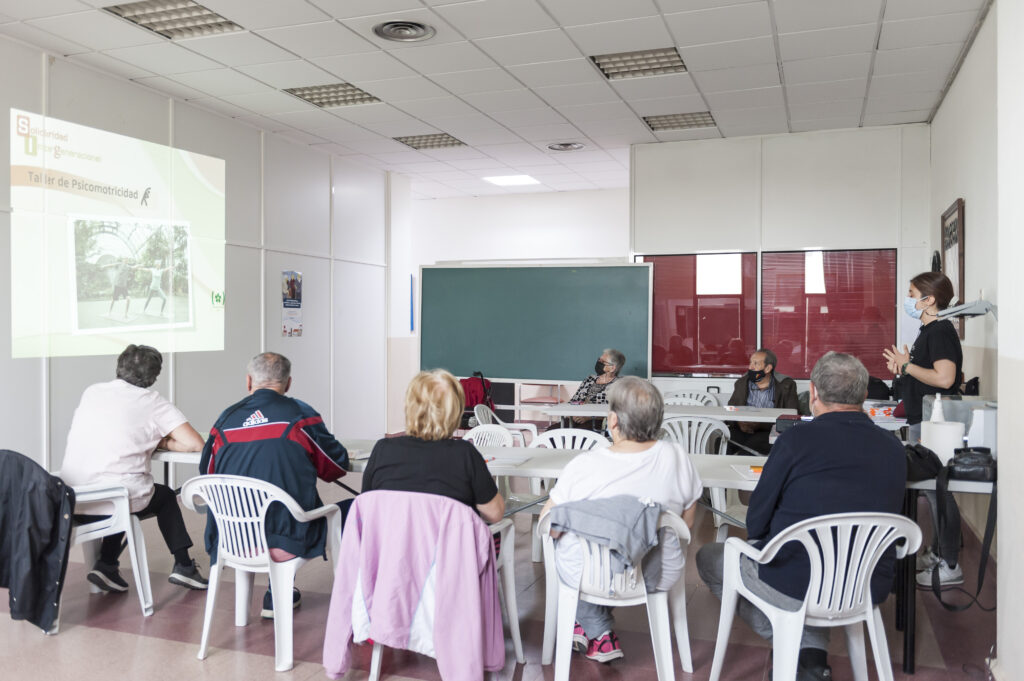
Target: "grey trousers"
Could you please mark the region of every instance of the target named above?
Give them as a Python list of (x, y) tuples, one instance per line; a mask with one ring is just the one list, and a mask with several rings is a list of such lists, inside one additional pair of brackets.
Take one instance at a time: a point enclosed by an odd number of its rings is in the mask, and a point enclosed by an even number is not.
[[(721, 599), (724, 579), (724, 543), (716, 542), (702, 546), (696, 555), (697, 568), (701, 578), (715, 596)], [(778, 591), (759, 579), (756, 563), (745, 556), (741, 556), (741, 577), (746, 587), (769, 603), (784, 610), (797, 611), (803, 602)], [(742, 597), (738, 599), (737, 610), (739, 616), (759, 635), (769, 641), (772, 637), (772, 629), (770, 621), (763, 613), (747, 600)], [(810, 648), (827, 650), (830, 636), (830, 628), (805, 626), (801, 642), (801, 649)]]
[(611, 607), (591, 603), (586, 601), (580, 600), (577, 605), (576, 620), (583, 628), (588, 639), (595, 639), (603, 634), (612, 630), (614, 626), (614, 620)]

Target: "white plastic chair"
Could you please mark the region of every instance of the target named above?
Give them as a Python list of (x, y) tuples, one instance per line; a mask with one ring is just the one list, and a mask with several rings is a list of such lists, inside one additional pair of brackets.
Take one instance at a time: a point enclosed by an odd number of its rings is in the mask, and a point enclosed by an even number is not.
[(489, 446), (512, 447), (513, 443), (513, 434), (502, 426), (494, 424), (482, 424), (473, 428), (464, 435), (462, 439), (470, 441), (477, 447)]
[[(726, 455), (729, 429), (724, 423), (716, 419), (682, 416), (666, 418), (661, 425), (666, 438), (680, 444), (686, 453)], [(740, 501), (737, 489), (710, 488), (711, 504), (713, 508), (734, 518), (740, 523), (745, 522), (747, 507)], [(722, 542), (728, 535), (728, 525), (732, 524), (743, 528), (742, 524), (734, 523), (715, 513), (713, 517), (714, 524), (717, 529), (716, 541)]]
[[(682, 670), (688, 674), (693, 671), (686, 615), (686, 591), (685, 578), (682, 573), (670, 591), (648, 593), (640, 565), (618, 574), (612, 574), (608, 547), (578, 537), (583, 550), (582, 575), (580, 585), (568, 585), (561, 580), (555, 562), (554, 544), (549, 532), (551, 519), (548, 513), (540, 522), (538, 530), (544, 545), (546, 592), (545, 620), (541, 664), (551, 664), (554, 651), (554, 681), (568, 681), (575, 617), (579, 600), (612, 607), (646, 605), (654, 652), (658, 681), (674, 681), (670, 623), (675, 632)], [(685, 557), (690, 537), (689, 530), (681, 517), (671, 511), (664, 511), (659, 515), (658, 528), (669, 528), (677, 534), (681, 553)]]
[(690, 391), (683, 390), (679, 391), (671, 391), (664, 394), (664, 401), (665, 405), (683, 405), (706, 406), (719, 406), (717, 399), (709, 393), (697, 391)]
[(494, 411), (484, 404), (479, 404), (474, 407), (474, 413), (480, 425), (490, 424), (494, 424), (502, 426), (511, 431), (513, 435), (517, 437), (523, 447), (527, 446), (525, 435), (526, 431), (531, 434), (531, 441), (537, 439), (537, 430), (536, 425), (529, 423), (524, 423), (506, 422), (501, 420)]
[[(82, 544), (86, 568), (91, 569), (98, 556), (98, 541), (107, 536), (125, 532), (134, 579), (143, 615), (147, 617), (153, 615), (153, 599), (146, 550), (140, 519), (130, 513), (130, 499), (128, 490), (124, 485), (94, 484), (74, 486), (76, 511), (80, 514), (110, 515), (105, 519), (72, 525), (71, 545)], [(59, 630), (60, 607), (57, 616), (48, 634), (57, 634)], [(100, 502), (105, 502), (104, 506), (93, 511), (87, 506)], [(90, 593), (103, 593), (102, 589), (90, 583)], [(113, 504), (112, 513), (106, 504)]]
[[(538, 436), (530, 444), (530, 448), (544, 448), (588, 450), (600, 447), (607, 447), (610, 443), (606, 438), (592, 431), (572, 428), (562, 428), (545, 431)], [(543, 495), (553, 486), (554, 480), (545, 478), (530, 479), (531, 495), (515, 495), (514, 500), (524, 503), (530, 503)], [(539, 505), (533, 516), (531, 531), (532, 538), (532, 562), (539, 562), (543, 559), (542, 546), (536, 531), (540, 509)]]
[(249, 477), (226, 475), (202, 475), (186, 481), (181, 490), (181, 501), (193, 511), (197, 511), (194, 498), (199, 496), (212, 514), (218, 529), (218, 561), (211, 565), (200, 648), (197, 658), (206, 659), (210, 628), (222, 569), (230, 566), (236, 570), (235, 609), (235, 626), (245, 626), (248, 621), (254, 573), (268, 573), (273, 595), (276, 671), (289, 671), (293, 666), (293, 620), (292, 593), (295, 571), (308, 561), (300, 556), (284, 562), (271, 561), (265, 533), (265, 517), (270, 503), (279, 502), (300, 522), (309, 522), (321, 518), (327, 518), (327, 545), (332, 564), (336, 566), (341, 534), (340, 508), (332, 503), (307, 512), (286, 492), (273, 484)]
[[(743, 596), (765, 614), (771, 622), (773, 633), (773, 679), (791, 679), (796, 675), (801, 637), (805, 625), (820, 627), (844, 627), (855, 680), (868, 681), (868, 676), (862, 623), (866, 625), (873, 650), (878, 676), (881, 681), (892, 681), (893, 675), (881, 614), (871, 599), (871, 577), (883, 553), (897, 540), (907, 539), (896, 551), (898, 559), (916, 552), (921, 542), (921, 529), (913, 522), (902, 515), (879, 513), (844, 513), (816, 517), (791, 525), (759, 550), (738, 538), (728, 538), (724, 548), (724, 579), (721, 612), (710, 681), (719, 680), (738, 597)], [(762, 565), (772, 561), (782, 546), (796, 540), (806, 548), (810, 562), (809, 588), (801, 608), (796, 611), (782, 610), (766, 602), (746, 587), (740, 575), (740, 556), (745, 555)]]

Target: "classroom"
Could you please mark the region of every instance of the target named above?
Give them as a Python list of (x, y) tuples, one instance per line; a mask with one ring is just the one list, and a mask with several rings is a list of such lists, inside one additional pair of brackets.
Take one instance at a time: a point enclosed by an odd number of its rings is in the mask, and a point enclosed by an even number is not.
[[(0, 0), (0, 110), (11, 114), (0, 149), (0, 257), (11, 273), (0, 281), (0, 449), (22, 453), (48, 471), (61, 470), (74, 413), (87, 386), (113, 379), (117, 354), (128, 343), (151, 344), (163, 353), (163, 368), (153, 386), (205, 437), (224, 409), (246, 395), (246, 364), (258, 353), (280, 353), (292, 361), (290, 395), (312, 406), (343, 445), (406, 433), (406, 388), (422, 368), (421, 352), (446, 347), (431, 314), (440, 308), (459, 316), (458, 328), (507, 324), (493, 366), (449, 367), (461, 379), (479, 369), (502, 390), (498, 414), (545, 428), (551, 421), (536, 403), (567, 402), (616, 342), (546, 325), (559, 317), (559, 286), (537, 286), (537, 303), (507, 286), (487, 301), (452, 288), (427, 294), (430, 277), (443, 272), (612, 268), (651, 271), (646, 337), (625, 365), (662, 391), (709, 391), (724, 405), (755, 348), (779, 351), (779, 370), (805, 392), (816, 357), (831, 349), (855, 354), (878, 378), (892, 380), (881, 350), (915, 342), (919, 324), (903, 311), (908, 282), (943, 253), (943, 217), (959, 204), (959, 303), (988, 301), (1000, 312), (961, 319), (962, 373), (1004, 411), (998, 440), (1004, 490), (1024, 476), (1008, 445), (1022, 399), (1014, 388), (1024, 377), (1013, 256), (1024, 247), (1024, 206), (1016, 201), (1024, 179), (1023, 5), (1009, 0), (220, 0), (110, 4), (95, 0)], [(89, 594), (81, 549), (71, 549), (57, 636), (0, 614), (0, 665), (5, 679), (78, 676), (274, 678), (274, 626), (258, 619), (231, 631), (232, 598), (221, 593), (207, 660), (197, 660), (206, 594), (174, 589), (156, 523), (142, 522), (153, 580), (154, 613), (143, 618), (136, 597)], [(905, 670), (904, 632), (893, 627), (894, 596), (882, 608), (895, 679), (1018, 678), (1024, 663), (1015, 635), (1024, 625), (1024, 587), (1012, 577), (1024, 561), (1015, 521), (1024, 499), (1003, 492), (982, 603), (996, 611), (945, 612), (930, 591), (917, 590), (916, 669)], [(546, 597), (544, 563), (531, 559), (530, 513), (515, 517), (514, 573), (526, 664), (517, 663), (507, 634), (502, 679), (550, 679), (554, 668), (541, 662)], [(712, 511), (698, 506), (685, 572), (693, 670), (679, 677), (707, 679), (711, 672), (720, 608), (697, 572), (695, 553), (717, 537)], [(324, 626), (334, 578), (329, 563), (313, 560), (295, 576), (305, 600), (294, 616), (295, 680), (323, 678)], [(574, 655), (571, 678), (656, 678), (650, 630), (643, 608), (620, 608), (624, 659), (604, 665)], [(727, 306), (684, 311), (669, 273), (727, 267), (744, 281)], [(770, 679), (772, 644), (737, 622), (721, 679)], [(851, 286), (874, 290), (851, 303), (806, 287), (795, 306), (806, 305), (796, 348), (786, 276), (803, 281), (823, 260)], [(963, 521), (964, 588), (973, 594), (990, 495), (956, 494)], [(436, 679), (439, 667), (429, 656), (386, 650), (383, 678)], [(635, 306), (613, 292), (609, 299), (586, 299), (581, 330), (611, 328)], [(597, 56), (650, 59), (640, 76), (609, 77)], [(182, 507), (200, 570), (208, 570), (201, 516)], [(828, 656), (837, 679), (854, 678), (844, 639), (834, 634)], [(350, 680), (368, 676), (371, 647), (358, 647)], [(173, 18), (154, 27), (140, 24), (133, 4)], [(177, 487), (197, 473), (193, 462), (170, 466)], [(735, 330), (701, 336), (695, 316)], [(331, 503), (352, 495), (320, 482), (320, 494)], [(205, 13), (205, 28), (180, 28), (192, 11)], [(557, 356), (557, 376), (529, 370)], [(568, 341), (544, 355), (545, 335)], [(163, 242), (165, 256), (144, 255)], [(358, 471), (341, 480), (358, 488)]]

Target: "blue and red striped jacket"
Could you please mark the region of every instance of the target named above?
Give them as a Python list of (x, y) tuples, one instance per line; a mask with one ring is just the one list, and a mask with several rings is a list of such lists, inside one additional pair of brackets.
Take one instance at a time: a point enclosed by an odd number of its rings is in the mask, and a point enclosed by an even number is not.
[[(320, 415), (306, 403), (268, 389), (259, 389), (223, 412), (211, 430), (200, 460), (200, 474), (222, 474), (246, 476), (267, 481), (285, 490), (306, 511), (323, 505), (315, 487), (317, 478), (330, 482), (342, 477), (349, 467), (347, 451), (326, 428)], [(268, 508), (266, 520), (268, 545), (307, 558), (324, 555), (326, 524), (323, 519), (308, 523), (298, 523), (282, 505), (278, 504)], [(206, 547), (212, 562), (216, 561), (217, 531), (212, 516), (208, 521), (205, 535)]]

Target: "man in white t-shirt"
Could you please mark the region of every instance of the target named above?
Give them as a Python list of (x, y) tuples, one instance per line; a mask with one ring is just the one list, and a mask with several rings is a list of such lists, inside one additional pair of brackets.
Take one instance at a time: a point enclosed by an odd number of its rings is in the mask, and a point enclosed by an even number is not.
[[(159, 528), (175, 561), (169, 582), (189, 588), (206, 589), (207, 581), (200, 573), (188, 550), (192, 545), (174, 491), (165, 485), (155, 484), (150, 471), (151, 456), (158, 447), (175, 451), (201, 451), (204, 441), (178, 409), (150, 387), (161, 373), (162, 355), (154, 348), (142, 345), (130, 345), (119, 355), (115, 380), (88, 386), (73, 416), (60, 477), (71, 486), (101, 483), (123, 484), (129, 491), (131, 513), (142, 517), (156, 516)], [(123, 533), (106, 537), (102, 540), (99, 558), (86, 579), (105, 591), (124, 592), (129, 587), (118, 571), (118, 557), (122, 549)], [(108, 504), (104, 506), (90, 506), (83, 518), (91, 518), (111, 512)]]
[[(657, 439), (664, 415), (664, 401), (658, 389), (646, 380), (631, 376), (619, 379), (606, 392), (609, 405), (608, 428), (614, 442), (610, 447), (591, 450), (573, 459), (565, 468), (551, 492), (542, 516), (554, 505), (587, 499), (600, 499), (623, 495), (651, 500), (681, 515), (688, 527), (693, 527), (696, 502), (702, 494), (702, 483), (690, 460), (677, 444)], [(614, 621), (609, 607), (591, 604), (580, 600), (577, 612), (577, 622), (574, 633), (574, 645), (586, 648), (586, 658), (606, 662), (624, 656), (612, 627)], [(681, 568), (684, 556), (677, 551), (676, 565), (667, 564), (672, 560), (665, 551), (662, 574), (666, 575)]]

